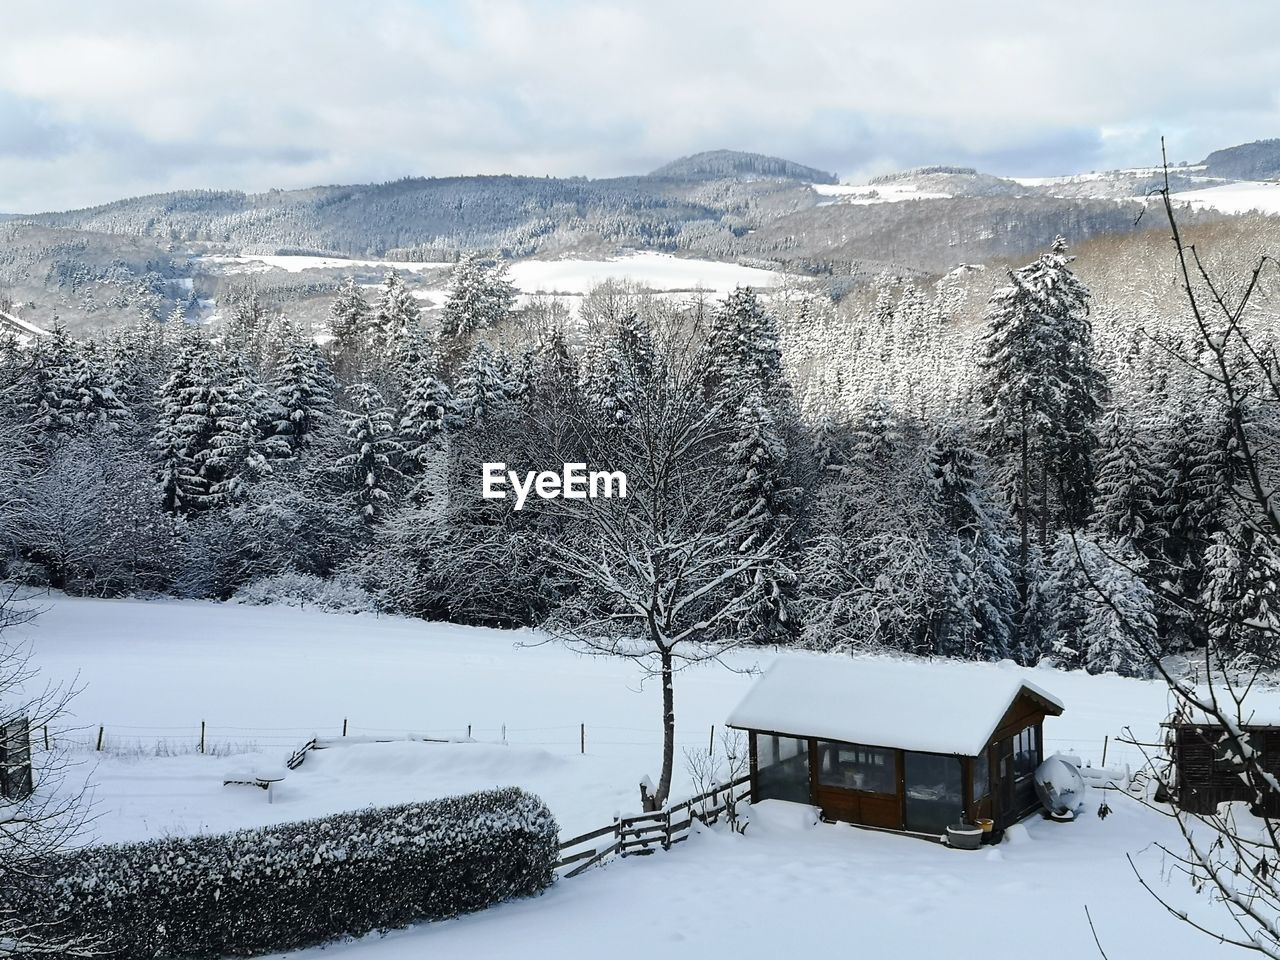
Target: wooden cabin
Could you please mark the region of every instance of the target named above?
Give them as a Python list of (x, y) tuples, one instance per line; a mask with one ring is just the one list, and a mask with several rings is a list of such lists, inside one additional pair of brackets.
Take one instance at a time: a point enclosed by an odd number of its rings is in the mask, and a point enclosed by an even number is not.
[(998, 833), (1040, 807), (1032, 776), (1044, 757), (1042, 725), (1045, 717), (1061, 715), (1064, 708), (1053, 696), (1026, 680), (1021, 672), (988, 665), (789, 656), (779, 660), (761, 677), (729, 717), (728, 725), (749, 734), (752, 801), (774, 799), (814, 805), (826, 819), (934, 837), (944, 835), (948, 825), (990, 817)]
[[(1241, 775), (1241, 765), (1231, 749), (1224, 727), (1215, 722), (1198, 723), (1187, 720), (1166, 723), (1173, 767), (1173, 800), (1183, 809), (1191, 813), (1212, 814), (1220, 803), (1236, 801), (1248, 802), (1255, 814), (1270, 817), (1280, 817), (1280, 796), (1268, 793), (1259, 809), (1255, 791)], [(1239, 726), (1249, 747), (1260, 752), (1260, 764), (1265, 771), (1280, 777), (1280, 722), (1255, 717)]]

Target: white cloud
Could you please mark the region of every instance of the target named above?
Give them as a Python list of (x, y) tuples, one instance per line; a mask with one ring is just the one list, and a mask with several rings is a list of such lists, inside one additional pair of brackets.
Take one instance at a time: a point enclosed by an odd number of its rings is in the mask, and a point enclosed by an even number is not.
[(766, 151), (848, 174), (929, 162), (972, 162), (997, 172), (1048, 173), (1153, 161), (1164, 131), (1178, 160), (1280, 130), (1280, 6), (1169, 1), (1116, 4), (1087, 0), (1070, 4), (898, 2), (775, 4), (698, 0), (428, 3), (405, 0), (373, 5), (297, 0), (166, 3), (144, 0), (85, 2), (6, 4), (4, 56), (0, 56), (0, 127), (21, 135), (0, 139), (0, 211), (48, 209), (179, 187), (263, 189), (417, 175), (496, 172), (610, 175), (640, 171), (681, 154), (722, 146)]

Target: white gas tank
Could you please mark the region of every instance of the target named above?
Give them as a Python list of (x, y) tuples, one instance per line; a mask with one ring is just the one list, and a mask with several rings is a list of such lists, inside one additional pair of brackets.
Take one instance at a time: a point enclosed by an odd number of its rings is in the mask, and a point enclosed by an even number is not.
[(1067, 760), (1059, 756), (1053, 756), (1044, 761), (1035, 771), (1034, 780), (1036, 791), (1043, 805), (1053, 817), (1071, 819), (1082, 808), (1085, 800), (1086, 784), (1077, 767)]

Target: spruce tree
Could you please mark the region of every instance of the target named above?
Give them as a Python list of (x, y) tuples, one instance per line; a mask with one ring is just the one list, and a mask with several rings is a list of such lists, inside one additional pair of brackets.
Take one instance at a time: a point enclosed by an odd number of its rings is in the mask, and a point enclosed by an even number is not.
[(474, 332), (495, 326), (508, 316), (515, 301), (515, 289), (507, 278), (505, 267), (487, 268), (478, 254), (468, 254), (459, 260), (451, 275), (442, 319), (441, 338), (447, 341), (454, 342), (463, 340)]
[(1128, 543), (1134, 551), (1147, 556), (1153, 551), (1159, 507), (1159, 479), (1154, 468), (1155, 458), (1146, 433), (1138, 428), (1118, 404), (1107, 413), (1100, 428), (1101, 449), (1099, 455), (1094, 523), (1103, 538)]
[(487, 419), (508, 406), (515, 396), (516, 388), (509, 374), (504, 368), (510, 364), (501, 356), (496, 356), (484, 342), (478, 342), (458, 373), (455, 394), (455, 405), (460, 425), (472, 425)]
[(314, 434), (332, 417), (336, 384), (325, 359), (315, 345), (295, 339), (287, 348), (277, 368), (274, 384), (274, 398), (277, 416), (272, 426), (274, 435), (284, 440), (294, 455), (304, 451), (309, 445)]
[[(1004, 467), (1004, 488), (1020, 525), (1019, 569), (1022, 630), (1031, 628), (1027, 614), (1032, 586), (1031, 525), (1037, 524), (1041, 549), (1047, 545), (1051, 526), (1058, 522), (1080, 525), (1089, 513), (1096, 442), (1094, 427), (1105, 382), (1094, 361), (1087, 289), (1071, 271), (1065, 243), (1059, 238), (1048, 252), (1026, 267), (1009, 273), (1009, 284), (994, 292), (988, 304), (988, 329), (983, 338), (979, 391), (988, 450)], [(1042, 642), (1030, 636), (1023, 639), (1034, 648)]]
[(408, 290), (398, 272), (391, 270), (385, 276), (383, 286), (372, 316), (368, 346), (371, 356), (381, 363), (393, 364), (396, 356), (410, 338), (417, 334), (420, 321), (420, 311), (416, 300)]
[(207, 449), (214, 427), (207, 403), (207, 387), (212, 374), (208, 343), (197, 337), (191, 337), (180, 349), (172, 370), (160, 389), (158, 399), (159, 413), (157, 431), (153, 440), (163, 505), (166, 510), (180, 514), (199, 509), (208, 493), (209, 485), (201, 470), (202, 453)]
[(46, 440), (52, 441), (75, 432), (85, 426), (82, 387), (86, 377), (85, 362), (75, 341), (60, 325), (55, 325), (50, 337), (38, 339), (32, 348), (26, 374), (27, 383), (25, 408), (30, 422)]
[(768, 550), (771, 560), (754, 570), (741, 588), (753, 596), (746, 625), (762, 642), (787, 642), (795, 638), (800, 628), (798, 596), (798, 579), (791, 565), (793, 552), (792, 533), (799, 507), (798, 490), (787, 475), (787, 446), (776, 429), (768, 406), (757, 396), (747, 396), (738, 409), (734, 423), (736, 434), (729, 446), (728, 492), (731, 518), (739, 530), (738, 549), (742, 552)]
[(405, 449), (397, 437), (395, 411), (386, 404), (377, 389), (367, 382), (359, 382), (350, 387), (348, 407), (342, 413), (346, 453), (335, 462), (332, 469), (343, 493), (353, 504), (360, 518), (368, 525), (382, 520), (394, 505), (402, 477), (398, 466)]
[(342, 285), (330, 307), (327, 322), (328, 331), (333, 338), (330, 348), (338, 374), (345, 379), (348, 374), (361, 366), (366, 345), (373, 339), (372, 314), (368, 303), (354, 279), (349, 277)]
[(201, 473), (207, 485), (207, 493), (201, 503), (206, 507), (225, 506), (243, 499), (250, 485), (270, 472), (269, 460), (272, 456), (287, 455), (288, 447), (270, 431), (279, 412), (274, 409), (274, 399), (253, 382), (240, 355), (230, 352), (216, 370), (216, 379), (207, 385), (204, 394), (213, 424), (207, 447), (197, 455)]
[(1018, 601), (1009, 545), (997, 506), (988, 499), (976, 452), (966, 445), (954, 431), (940, 433), (928, 451), (926, 465), (930, 485), (941, 519), (937, 548), (947, 556), (945, 580), (942, 585), (933, 627), (935, 652), (972, 659), (996, 659), (1009, 656), (1014, 647), (1013, 622)]
[(708, 344), (711, 360), (708, 381), (709, 395), (723, 394), (731, 399), (754, 395), (773, 405), (785, 398), (788, 392), (782, 370), (782, 359), (776, 322), (750, 287), (738, 287), (718, 306), (713, 317)]
[[(445, 447), (445, 431), (450, 421), (453, 402), (448, 386), (435, 376), (430, 365), (424, 363), (412, 374), (399, 410), (397, 434), (404, 448), (404, 472), (418, 477), (425, 473), (431, 462)], [(412, 493), (419, 500), (428, 492), (421, 481)]]

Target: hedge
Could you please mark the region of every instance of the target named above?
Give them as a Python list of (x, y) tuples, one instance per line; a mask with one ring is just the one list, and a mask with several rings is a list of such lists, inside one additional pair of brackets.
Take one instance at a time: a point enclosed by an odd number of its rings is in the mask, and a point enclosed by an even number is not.
[(34, 898), (36, 919), (56, 924), (61, 934), (82, 935), (103, 944), (120, 958), (211, 957), (277, 952), (321, 944), (336, 938), (405, 926), (417, 921), (443, 919), (542, 891), (553, 882), (557, 850), (557, 825), (542, 800), (514, 787), (439, 800), (345, 813), (318, 819), (218, 835), (169, 838), (134, 844), (93, 847), (63, 855), (47, 874), (54, 879)]

